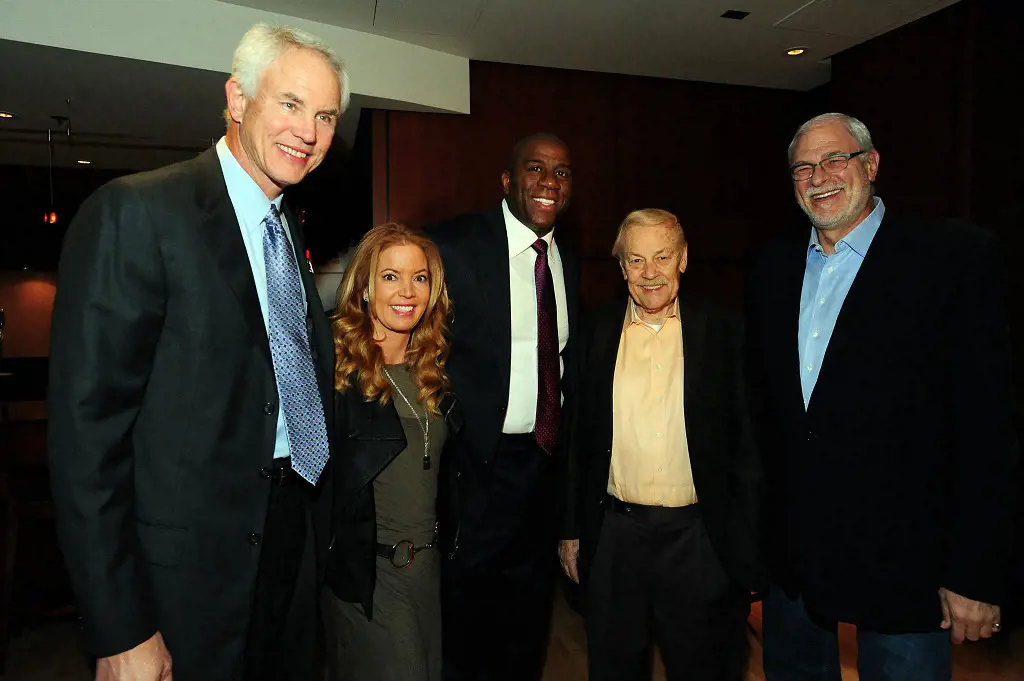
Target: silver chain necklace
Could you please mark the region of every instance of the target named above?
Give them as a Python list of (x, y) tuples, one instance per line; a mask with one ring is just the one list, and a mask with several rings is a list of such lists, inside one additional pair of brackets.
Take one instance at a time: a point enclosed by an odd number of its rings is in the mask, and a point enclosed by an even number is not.
[(391, 376), (385, 365), (383, 369), (389, 381), (408, 406), (418, 426), (423, 434), (424, 452), (422, 461), (424, 470), (429, 470), (431, 466), (429, 444), (429, 413), (425, 410), (423, 422), (422, 424), (412, 404)]

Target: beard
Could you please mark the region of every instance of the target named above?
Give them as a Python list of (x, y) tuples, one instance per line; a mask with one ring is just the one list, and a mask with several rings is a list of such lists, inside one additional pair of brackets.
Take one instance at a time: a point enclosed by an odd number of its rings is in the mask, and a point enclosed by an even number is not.
[[(803, 201), (799, 202), (801, 207), (816, 229), (825, 230), (847, 226), (852, 223), (871, 202), (872, 191), (870, 182), (865, 173), (863, 177), (864, 183), (858, 188), (851, 189), (847, 184), (839, 180), (826, 186), (816, 187), (809, 187), (803, 194)], [(815, 212), (813, 208), (813, 197), (837, 189), (843, 190), (842, 198), (846, 199), (846, 203), (839, 211), (826, 214)]]

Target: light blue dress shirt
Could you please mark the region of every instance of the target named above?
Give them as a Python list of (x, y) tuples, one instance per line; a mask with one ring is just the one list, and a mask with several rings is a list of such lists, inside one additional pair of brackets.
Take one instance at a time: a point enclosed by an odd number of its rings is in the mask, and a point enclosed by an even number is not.
[(805, 409), (809, 403), (832, 334), (842, 306), (881, 223), (885, 210), (882, 199), (874, 197), (874, 208), (867, 218), (836, 244), (835, 252), (830, 256), (825, 254), (819, 243), (817, 232), (812, 226), (808, 248), (800, 304), (798, 336), (801, 382)]
[[(272, 203), (280, 210), (283, 198), (280, 194), (272, 202), (242, 167), (227, 146), (226, 138), (222, 137), (216, 145), (216, 149), (230, 200), (235, 212), (251, 268), (265, 327), (269, 331), (267, 281), (263, 240), (265, 228), (264, 222)], [(274, 458), (290, 457), (287, 426), (283, 409), (278, 408), (276, 440)], [(287, 237), (291, 240), (290, 228), (282, 212), (281, 217)], [(305, 290), (302, 294), (305, 304)], [(296, 257), (296, 263), (302, 262)]]

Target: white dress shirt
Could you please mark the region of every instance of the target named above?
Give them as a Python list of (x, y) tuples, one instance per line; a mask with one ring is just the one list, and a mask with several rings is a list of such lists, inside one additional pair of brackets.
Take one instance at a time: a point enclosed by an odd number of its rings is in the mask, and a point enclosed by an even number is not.
[[(532, 230), (517, 219), (503, 199), (502, 208), (508, 241), (511, 326), (511, 347), (509, 393), (503, 432), (510, 434), (529, 433), (534, 431), (538, 396), (537, 301), (534, 270), (537, 254), (531, 245), (539, 238)], [(542, 237), (548, 244), (548, 263), (553, 282), (556, 302), (559, 352), (563, 352), (569, 337), (568, 315), (562, 265), (553, 230)], [(559, 365), (560, 377), (564, 372), (564, 360), (560, 357)]]
[[(280, 212), (282, 201), (281, 194), (271, 201), (242, 167), (227, 146), (226, 138), (222, 137), (216, 147), (229, 198), (234, 209), (251, 269), (265, 326), (269, 335), (267, 281), (263, 237), (266, 228), (264, 222), (272, 203)], [(290, 457), (287, 426), (283, 409), (278, 409), (277, 430), (274, 458)], [(282, 211), (280, 218), (287, 238), (291, 241), (290, 227)], [(297, 263), (305, 261), (296, 258)], [(305, 290), (302, 294), (305, 303)]]

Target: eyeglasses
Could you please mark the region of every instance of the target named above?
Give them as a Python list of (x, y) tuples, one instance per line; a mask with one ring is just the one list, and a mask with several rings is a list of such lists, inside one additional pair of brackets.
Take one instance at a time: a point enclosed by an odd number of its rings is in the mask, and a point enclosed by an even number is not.
[(791, 178), (795, 181), (801, 181), (809, 179), (813, 176), (816, 167), (820, 166), (825, 173), (830, 174), (835, 174), (845, 170), (851, 159), (865, 153), (865, 149), (851, 153), (838, 153), (828, 157), (819, 162), (814, 164), (808, 163), (802, 163), (796, 164), (790, 167)]

